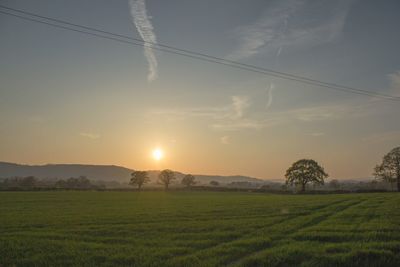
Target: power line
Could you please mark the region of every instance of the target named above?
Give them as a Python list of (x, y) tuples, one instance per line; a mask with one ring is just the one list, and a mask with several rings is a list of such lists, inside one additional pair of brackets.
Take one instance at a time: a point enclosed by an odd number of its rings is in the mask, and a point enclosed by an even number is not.
[[(314, 85), (334, 90), (363, 95), (382, 98), (387, 100), (400, 101), (400, 97), (396, 97), (391, 95), (383, 94), (346, 86), (322, 81), (292, 74), (273, 70), (239, 62), (225, 59), (206, 54), (158, 43), (147, 42), (140, 39), (94, 28), (40, 15), (29, 12), (0, 5), (1, 8), (27, 15), (32, 17), (27, 17), (3, 11), (0, 10), (0, 13), (16, 17), (21, 19), (26, 20), (80, 33), (128, 44), (144, 47), (149, 47), (161, 51), (200, 60), (232, 67), (248, 71), (262, 74), (288, 80), (300, 82), (305, 84)], [(44, 19), (48, 21), (43, 21)]]

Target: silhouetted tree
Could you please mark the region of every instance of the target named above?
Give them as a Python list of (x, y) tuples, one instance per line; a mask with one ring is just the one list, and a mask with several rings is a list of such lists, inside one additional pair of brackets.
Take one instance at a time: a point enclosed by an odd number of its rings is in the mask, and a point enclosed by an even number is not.
[(159, 175), (158, 176), (159, 182), (160, 182), (164, 185), (166, 190), (168, 190), (168, 188), (171, 182), (175, 179), (175, 175), (174, 172), (168, 169), (164, 169), (166, 170), (161, 171)]
[(78, 189), (85, 189), (96, 188), (96, 186), (94, 186), (86, 176), (81, 176), (77, 178), (73, 177), (71, 177), (66, 180), (58, 180), (55, 184), (55, 186), (59, 188)]
[(148, 178), (148, 173), (145, 171), (134, 171), (131, 175), (130, 183), (128, 184), (132, 185), (136, 185), (138, 186), (138, 190), (141, 190), (141, 187), (146, 183), (150, 181), (149, 176)]
[(335, 190), (339, 189), (340, 187), (340, 182), (338, 180), (334, 179), (329, 182), (329, 187)]
[(286, 178), (286, 184), (291, 185), (297, 185), (301, 186), (301, 192), (305, 192), (306, 185), (307, 183), (320, 184), (324, 184), (324, 179), (328, 177), (324, 170), (316, 161), (309, 159), (302, 159), (292, 164), (292, 165), (286, 172), (285, 176)]
[(181, 184), (182, 184), (187, 187), (189, 188), (194, 185), (196, 184), (195, 177), (193, 175), (189, 174), (185, 175), (182, 179)]
[(85, 176), (79, 176), (77, 180), (77, 186), (80, 188), (88, 188), (92, 187), (92, 185), (89, 179)]
[(60, 179), (62, 180), (58, 180), (55, 184), (56, 187), (59, 188), (65, 188), (67, 187), (66, 182), (67, 181)]
[(213, 186), (219, 186), (219, 182), (215, 181), (210, 181), (210, 185)]
[(29, 176), (22, 178), (19, 183), (21, 187), (26, 187), (30, 188), (34, 187), (37, 182), (37, 179), (33, 176)]
[(377, 180), (373, 180), (371, 181), (367, 184), (368, 188), (368, 189), (372, 190), (376, 190), (378, 185), (378, 181)]
[(374, 174), (377, 179), (383, 180), (392, 184), (393, 182), (394, 184), (397, 180), (397, 188), (400, 193), (400, 147), (397, 147), (393, 149), (383, 157), (382, 163), (374, 168)]

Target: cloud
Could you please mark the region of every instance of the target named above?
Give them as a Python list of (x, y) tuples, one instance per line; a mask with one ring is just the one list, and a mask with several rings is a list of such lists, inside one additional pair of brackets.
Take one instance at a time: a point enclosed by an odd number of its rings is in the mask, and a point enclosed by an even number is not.
[(222, 136), (220, 139), (221, 143), (225, 145), (230, 144), (230, 136)]
[(291, 112), (293, 116), (297, 119), (301, 121), (309, 122), (327, 120), (333, 119), (335, 118), (339, 118), (344, 114), (344, 110), (340, 109), (340, 107), (314, 107), (312, 108), (308, 108), (298, 109), (296, 110)]
[(267, 100), (266, 107), (267, 109), (271, 106), (273, 99), (272, 91), (276, 88), (275, 87), (274, 83), (271, 82), (269, 87), (267, 89)]
[(399, 87), (400, 89), (400, 71), (398, 71), (396, 72), (388, 75), (388, 77), (389, 77), (391, 81), (393, 86), (395, 87)]
[(396, 96), (400, 96), (400, 71), (398, 71), (388, 75), (389, 78), (391, 83), (391, 93)]
[(242, 118), (246, 109), (250, 106), (249, 99), (245, 96), (231, 96), (231, 104), (227, 105), (219, 106), (211, 107), (213, 106), (197, 107), (182, 108), (166, 109), (160, 109), (151, 111), (149, 115), (157, 115), (166, 117), (166, 119), (171, 120), (180, 120), (185, 119), (189, 117), (208, 117), (215, 120), (227, 119), (234, 120)]
[[(326, 106), (318, 106), (303, 108), (292, 109), (284, 111), (274, 112), (269, 112), (265, 118), (266, 113), (261, 113), (246, 111), (251, 106), (248, 96), (231, 96), (231, 103), (226, 105), (218, 106), (193, 107), (183, 108), (163, 109), (153, 110), (148, 113), (149, 116), (160, 116), (166, 121), (174, 121), (185, 120), (191, 118), (209, 118), (209, 127), (214, 130), (221, 131), (260, 130), (264, 128), (286, 123), (291, 123), (298, 121), (306, 123), (310, 123), (318, 121), (325, 121), (341, 119), (350, 119), (368, 115), (368, 110), (373, 110), (365, 103), (361, 106), (341, 104)], [(267, 106), (271, 104), (272, 98), (267, 101)], [(313, 135), (318, 136), (318, 133)]]
[(368, 136), (363, 138), (362, 141), (372, 143), (381, 143), (388, 142), (399, 143), (400, 141), (400, 131), (398, 130), (396, 131), (390, 131), (378, 133), (374, 133), (369, 135)]
[(249, 108), (249, 102), (247, 97), (241, 96), (232, 96), (232, 105), (235, 112), (235, 115), (233, 115), (237, 118), (241, 118), (243, 115), (244, 111), (248, 106)]
[(235, 131), (247, 129), (260, 129), (265, 127), (266, 126), (263, 122), (255, 120), (241, 120), (237, 121), (230, 121), (217, 123), (211, 124), (211, 128), (215, 130), (226, 131)]
[(321, 0), (317, 1), (309, 0), (281, 0), (271, 2), (264, 14), (257, 21), (252, 24), (240, 27), (234, 30), (234, 34), (238, 42), (237, 46), (227, 57), (232, 60), (237, 60), (253, 56), (261, 52), (272, 53), (277, 57), (281, 52), (283, 46), (290, 48), (302, 49), (316, 46), (336, 40), (342, 32), (346, 21), (347, 15), (354, 0), (341, 0), (335, 1)]
[(101, 137), (99, 134), (84, 132), (79, 133), (80, 136), (91, 139), (97, 139)]
[(277, 59), (279, 57), (282, 51), (282, 47), (283, 46), (279, 47), (277, 52), (276, 57)]
[(41, 124), (45, 122), (45, 119), (43, 117), (39, 116), (32, 116), (27, 119), (32, 123), (37, 124)]
[[(226, 131), (235, 131), (247, 129), (261, 129), (278, 125), (296, 122), (306, 123), (310, 123), (326, 121), (341, 120), (345, 119), (347, 120), (356, 119), (367, 116), (377, 111), (374, 108), (374, 102), (366, 103), (358, 105), (339, 104), (327, 106), (316, 106), (304, 108), (290, 109), (290, 110), (275, 112), (269, 112), (267, 117), (262, 118), (256, 117), (253, 113), (246, 117), (237, 119), (232, 119), (228, 117), (230, 119), (219, 120), (211, 125), (211, 128), (215, 130)], [(325, 135), (321, 131), (309, 134), (315, 137)]]
[(319, 132), (316, 132), (309, 134), (314, 137), (320, 137), (325, 135), (325, 133)]
[(231, 104), (226, 105), (211, 107), (182, 108), (166, 109), (160, 109), (151, 111), (147, 114), (151, 116), (162, 116), (167, 121), (184, 120), (188, 118), (199, 117), (209, 118), (211, 121), (209, 125), (211, 129), (222, 131), (235, 131), (247, 129), (259, 129), (271, 125), (272, 120), (261, 120), (248, 115), (246, 111), (250, 106), (250, 102), (248, 96), (231, 96)]
[(220, 107), (209, 107), (183, 108), (163, 109), (159, 109), (148, 112), (150, 116), (161, 116), (165, 118), (165, 119), (169, 121), (184, 120), (190, 117), (205, 117), (217, 120), (217, 119), (221, 119), (229, 117), (232, 112), (231, 107), (227, 106)]
[(154, 32), (154, 28), (151, 22), (151, 18), (148, 16), (145, 3), (145, 0), (129, 0), (130, 9), (133, 20), (134, 26), (135, 24), (137, 30), (144, 42), (146, 42), (144, 49), (144, 53), (149, 65), (148, 74), (147, 78), (150, 82), (154, 80), (158, 77), (158, 62), (152, 47), (157, 41), (156, 36)]

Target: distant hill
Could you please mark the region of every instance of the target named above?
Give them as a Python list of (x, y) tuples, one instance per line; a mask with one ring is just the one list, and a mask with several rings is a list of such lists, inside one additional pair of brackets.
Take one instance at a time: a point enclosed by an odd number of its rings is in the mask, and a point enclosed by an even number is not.
[[(24, 165), (4, 162), (0, 162), (0, 178), (32, 176), (43, 179), (64, 179), (72, 177), (86, 176), (89, 179), (95, 181), (117, 181), (123, 183), (127, 183), (133, 170), (128, 168), (112, 165), (95, 165), (73, 164), (58, 164), (36, 165)], [(216, 181), (222, 184), (227, 184), (233, 182), (245, 182), (258, 183), (262, 184), (268, 182), (264, 180), (256, 178), (244, 176), (224, 176), (202, 175), (195, 175), (197, 181), (201, 184), (207, 184), (211, 181)], [(158, 170), (150, 170), (149, 173), (151, 183), (157, 183), (157, 179), (159, 172)], [(174, 172), (177, 178), (176, 182), (180, 181), (185, 174), (178, 172)]]
[(94, 165), (72, 164), (58, 164), (36, 165), (23, 165), (11, 163), (0, 162), (0, 177), (27, 176), (33, 176), (44, 179), (49, 178), (55, 178), (64, 179), (72, 177), (85, 176), (89, 179), (94, 180), (99, 180), (110, 181), (114, 180), (119, 182), (128, 181), (132, 170), (124, 167), (109, 165)]

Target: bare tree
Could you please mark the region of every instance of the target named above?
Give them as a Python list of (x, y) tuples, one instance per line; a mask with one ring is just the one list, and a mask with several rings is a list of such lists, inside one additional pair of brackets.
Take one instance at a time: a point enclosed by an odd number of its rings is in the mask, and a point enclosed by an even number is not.
[(33, 176), (28, 176), (21, 179), (20, 184), (22, 187), (26, 187), (30, 188), (34, 187), (37, 183), (38, 182), (36, 178)]
[(136, 185), (138, 186), (138, 190), (141, 190), (141, 187), (146, 183), (150, 181), (150, 180), (146, 171), (134, 171), (131, 175), (130, 183), (128, 184), (132, 185)]
[(383, 157), (382, 163), (379, 165), (375, 166), (374, 171), (375, 178), (391, 183), (393, 189), (393, 182), (394, 184), (397, 180), (397, 188), (400, 193), (400, 147), (397, 147), (393, 149)]
[(306, 184), (311, 183), (318, 185), (319, 184), (324, 184), (324, 179), (328, 177), (328, 175), (320, 165), (316, 161), (309, 159), (302, 159), (292, 164), (292, 165), (286, 172), (285, 176), (286, 178), (286, 184), (291, 185), (297, 185), (301, 186), (301, 192), (305, 192)]
[(189, 188), (194, 185), (196, 184), (195, 177), (193, 175), (189, 174), (185, 175), (182, 179), (181, 184), (182, 184), (187, 187)]
[(219, 186), (219, 182), (217, 181), (210, 181), (209, 185), (210, 184), (212, 186)]
[(338, 180), (334, 179), (329, 182), (329, 187), (330, 187), (335, 190), (336, 190), (340, 188), (340, 182)]
[(166, 190), (168, 190), (169, 186), (172, 181), (172, 180), (176, 179), (174, 172), (168, 169), (164, 169), (166, 170), (161, 171), (158, 177), (160, 182), (164, 185)]

